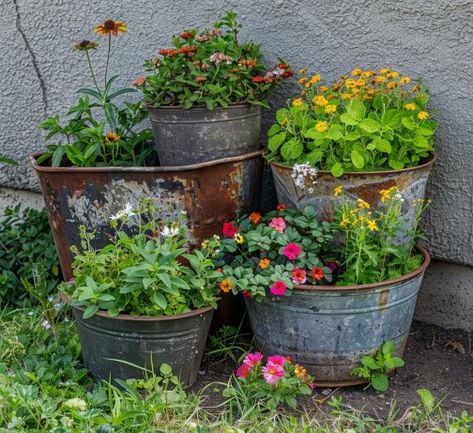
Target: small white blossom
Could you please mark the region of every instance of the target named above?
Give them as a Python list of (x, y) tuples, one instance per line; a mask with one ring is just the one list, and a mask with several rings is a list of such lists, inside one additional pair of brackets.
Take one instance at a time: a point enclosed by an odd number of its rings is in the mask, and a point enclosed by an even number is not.
[(161, 234), (164, 238), (176, 236), (179, 232), (179, 227), (174, 227), (164, 226), (163, 230), (161, 230)]
[(47, 299), (47, 300), (49, 303), (53, 302), (54, 298), (53, 296), (49, 296)]
[(131, 204), (129, 203), (127, 203), (124, 209), (121, 210), (114, 215), (110, 216), (110, 220), (117, 220), (122, 218), (123, 217), (129, 217), (136, 214), (133, 212), (133, 208)]
[(304, 164), (295, 164), (292, 171), (291, 176), (294, 180), (296, 186), (303, 190), (307, 188), (307, 192), (311, 194), (314, 192), (314, 188), (317, 183), (317, 176), (318, 172), (316, 168), (313, 167), (308, 163)]
[(47, 330), (51, 329), (51, 326), (49, 322), (47, 321), (49, 320), (43, 320), (42, 324), (43, 328), (45, 328)]
[(34, 312), (32, 311), (30, 311), (27, 313), (29, 317), (32, 317), (34, 314)]
[(400, 193), (396, 193), (395, 196), (395, 198), (399, 200), (400, 202), (404, 202), (405, 200), (402, 196), (402, 194)]

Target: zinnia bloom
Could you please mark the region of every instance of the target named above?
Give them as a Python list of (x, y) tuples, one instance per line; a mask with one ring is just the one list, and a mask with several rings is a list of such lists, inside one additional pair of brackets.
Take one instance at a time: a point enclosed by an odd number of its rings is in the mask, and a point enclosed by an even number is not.
[(276, 296), (283, 296), (285, 293), (287, 289), (285, 283), (279, 280), (277, 281), (276, 281), (270, 289), (271, 293)]
[(283, 255), (287, 257), (290, 260), (295, 260), (300, 253), (301, 255), (302, 249), (298, 244), (292, 243), (288, 243), (283, 249)]
[(312, 279), (313, 279), (317, 281), (322, 280), (324, 277), (324, 272), (322, 268), (316, 266), (312, 268), (311, 273)]
[(254, 212), (249, 215), (249, 217), (250, 221), (254, 224), (259, 224), (261, 220), (261, 214), (258, 212)]
[(232, 289), (233, 285), (233, 284), (230, 279), (226, 278), (220, 282), (220, 288), (222, 292), (227, 293)]
[(271, 223), (270, 221), (269, 227), (273, 228), (280, 233), (283, 233), (286, 228), (286, 224), (284, 218), (280, 217), (274, 217), (276, 218), (272, 218)]
[(294, 284), (305, 284), (307, 280), (306, 273), (306, 271), (302, 269), (296, 267), (292, 272), (292, 280)]
[(303, 102), (302, 98), (298, 98), (294, 100), (293, 100), (292, 104), (295, 108), (296, 107), (302, 106)]
[(296, 377), (302, 380), (306, 378), (307, 374), (307, 370), (302, 366), (298, 364), (295, 368), (294, 373)]
[(224, 222), (222, 231), (224, 235), (228, 237), (232, 237), (236, 234), (238, 230), (235, 226), (233, 222)]
[(127, 25), (123, 22), (109, 19), (103, 22), (105, 23), (100, 24), (95, 27), (95, 34), (102, 36), (106, 36), (110, 34), (116, 36), (122, 33), (126, 33), (127, 29)]
[(237, 369), (236, 374), (236, 376), (240, 378), (246, 378), (249, 374), (251, 370), (251, 366), (247, 364), (243, 364)]
[(281, 355), (273, 355), (269, 357), (268, 357), (267, 361), (268, 365), (270, 363), (283, 367), (285, 363), (286, 363), (288, 359), (285, 357)]
[(263, 358), (263, 354), (259, 352), (254, 352), (256, 353), (248, 353), (245, 357), (243, 361), (243, 363), (252, 367), (258, 364)]
[(263, 374), (265, 381), (269, 384), (273, 385), (277, 383), (284, 375), (284, 369), (279, 365), (271, 363), (268, 362), (262, 369)]
[(269, 267), (271, 263), (271, 261), (267, 258), (263, 258), (259, 260), (258, 265), (258, 266), (263, 270)]

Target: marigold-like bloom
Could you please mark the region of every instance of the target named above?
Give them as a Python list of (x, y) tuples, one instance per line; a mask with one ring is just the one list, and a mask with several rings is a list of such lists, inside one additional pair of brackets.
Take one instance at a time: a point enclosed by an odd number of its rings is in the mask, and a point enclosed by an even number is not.
[(294, 373), (297, 378), (302, 380), (306, 378), (307, 376), (307, 370), (302, 366), (298, 364), (295, 366)]
[(324, 132), (328, 130), (328, 123), (325, 121), (318, 121), (315, 126), (316, 131), (319, 132)]
[(337, 197), (342, 194), (343, 190), (342, 184), (334, 188), (334, 193), (335, 197)]
[(192, 37), (193, 36), (193, 32), (189, 31), (185, 31), (187, 32), (182, 32), (180, 35), (181, 38), (183, 39), (187, 39)]
[(349, 93), (343, 93), (342, 92), (341, 97), (343, 100), (347, 100), (352, 98), (352, 95)]
[(73, 47), (75, 50), (82, 51), (86, 51), (97, 48), (99, 44), (96, 42), (88, 40), (84, 40), (80, 42), (73, 45)]
[(316, 266), (311, 269), (311, 276), (313, 280), (319, 281), (323, 279), (324, 277), (324, 272), (322, 268)]
[(422, 112), (419, 112), (417, 116), (419, 120), (425, 120), (429, 118), (429, 113), (425, 111), (420, 111)]
[(221, 281), (219, 286), (222, 292), (225, 293), (229, 293), (233, 287), (233, 284), (230, 279), (227, 278)]
[(141, 76), (132, 81), (132, 85), (137, 86), (135, 87), (139, 87), (143, 85), (144, 85), (145, 81), (146, 81), (146, 77), (145, 76)]
[(287, 289), (287, 287), (285, 283), (279, 280), (278, 280), (271, 286), (270, 291), (273, 295), (278, 296), (283, 296), (285, 293)]
[(261, 213), (257, 212), (252, 212), (249, 216), (250, 221), (254, 224), (259, 224), (261, 221)]
[(324, 113), (330, 114), (335, 112), (337, 108), (336, 105), (331, 104), (327, 104), (329, 105), (326, 105), (324, 111), (326, 112)]
[(256, 352), (252, 353), (248, 353), (245, 357), (243, 361), (243, 363), (252, 367), (258, 364), (263, 358), (263, 354), (259, 352)]
[(233, 222), (224, 222), (222, 231), (225, 236), (229, 237), (233, 237), (238, 230), (235, 226)]
[(273, 385), (277, 383), (284, 375), (284, 368), (279, 365), (271, 363), (267, 363), (262, 369), (263, 375), (264, 378), (267, 383)]
[(361, 75), (362, 78), (368, 78), (375, 74), (374, 73), (373, 71), (363, 71)]
[(297, 267), (292, 271), (291, 278), (292, 276), (292, 282), (295, 284), (305, 284), (307, 280), (306, 271)]
[(373, 220), (368, 220), (367, 222), (368, 228), (370, 231), (374, 231), (378, 230), (378, 227), (375, 221)]
[(105, 137), (107, 142), (112, 143), (117, 141), (120, 139), (120, 135), (114, 132), (107, 132)]
[(390, 72), (390, 69), (385, 67), (379, 70), (380, 75), (381, 74), (386, 74)]
[(292, 104), (294, 107), (298, 107), (302, 105), (303, 103), (303, 102), (302, 98), (298, 98), (294, 100), (293, 100)]
[(313, 97), (312, 102), (318, 106), (324, 106), (328, 104), (328, 100), (323, 96), (321, 95), (317, 95)]
[(408, 103), (404, 105), (404, 108), (407, 110), (411, 111), (415, 111), (416, 109), (416, 105), (413, 103)]
[(356, 86), (356, 81), (352, 79), (347, 79), (345, 82), (345, 87), (348, 88), (352, 88)]
[(237, 244), (242, 244), (244, 242), (244, 238), (240, 233), (236, 233), (235, 235), (234, 233), (234, 239)]
[(263, 258), (259, 260), (258, 265), (258, 266), (263, 270), (269, 267), (271, 263), (271, 261), (267, 258)]
[(290, 242), (292, 243), (288, 243), (283, 249), (282, 252), (285, 257), (286, 257), (290, 260), (294, 260), (302, 253), (302, 249), (298, 244), (294, 243)]
[(302, 85), (307, 82), (307, 78), (306, 77), (302, 77), (297, 80), (298, 84)]
[(399, 81), (400, 84), (409, 84), (411, 82), (411, 78), (407, 76), (403, 76), (405, 77), (401, 77)]
[(121, 21), (117, 21), (109, 19), (100, 24), (95, 27), (95, 34), (102, 36), (106, 36), (110, 34), (117, 37), (120, 33), (126, 33), (127, 29), (127, 25)]
[(272, 218), (271, 223), (270, 221), (269, 227), (273, 228), (280, 233), (283, 233), (286, 228), (286, 224), (284, 218), (280, 217), (274, 217), (276, 218)]

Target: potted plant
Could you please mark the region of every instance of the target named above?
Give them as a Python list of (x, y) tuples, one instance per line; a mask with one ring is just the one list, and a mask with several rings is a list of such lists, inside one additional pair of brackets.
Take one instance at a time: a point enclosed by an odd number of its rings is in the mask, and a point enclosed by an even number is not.
[[(77, 324), (85, 365), (96, 380), (123, 379), (142, 376), (142, 369), (155, 370), (163, 363), (170, 364), (186, 388), (191, 386), (196, 380), (213, 312), (217, 305), (219, 290), (215, 280), (220, 274), (215, 271), (212, 257), (220, 244), (217, 237), (211, 239), (204, 248), (187, 252), (188, 235), (183, 216), (171, 222), (164, 222), (155, 216), (159, 214), (152, 201), (147, 200), (137, 209), (126, 208), (112, 217), (110, 222), (116, 233), (109, 245), (97, 251), (90, 245), (95, 234), (81, 227), (82, 252), (72, 248), (75, 255), (73, 264), (74, 278), (61, 286), (60, 290), (72, 305)], [(124, 229), (127, 225), (132, 227), (133, 235)]]
[(126, 32), (126, 24), (116, 20), (107, 20), (95, 27), (95, 33), (107, 40), (104, 76), (99, 77), (95, 68), (93, 54), (99, 54), (97, 41), (85, 40), (73, 46), (84, 57), (89, 69), (92, 87), (78, 89), (81, 96), (78, 102), (69, 109), (67, 122), (62, 121), (58, 115), (47, 118), (40, 126), (47, 131), (47, 151), (33, 154), (31, 162), (39, 177), (42, 191), (63, 273), (66, 280), (71, 279), (71, 246), (80, 247), (80, 226), (85, 225), (88, 230), (95, 230), (97, 234), (93, 242), (94, 248), (100, 248), (107, 244), (114, 231), (109, 225), (109, 217), (128, 205), (137, 206), (141, 198), (149, 197), (160, 203), (159, 210), (163, 217), (170, 216), (167, 204), (174, 204), (175, 213), (185, 212), (192, 242), (195, 246), (216, 231), (223, 221), (236, 217), (239, 210), (246, 211), (257, 205), (262, 164), (260, 151), (214, 163), (189, 165), (182, 167), (159, 167), (150, 139), (152, 132), (139, 126), (148, 114), (141, 102), (117, 102), (119, 97), (137, 91), (133, 88), (115, 88), (117, 76), (109, 77), (110, 50), (115, 38)]
[[(301, 70), (298, 82), (301, 87), (301, 94), (290, 102), (288, 107), (280, 109), (276, 115), (276, 123), (270, 128), (266, 158), (271, 164), (279, 201), (289, 206), (301, 207), (312, 205), (319, 209), (322, 217), (331, 219), (338, 199), (332, 195), (334, 187), (340, 185), (353, 200), (360, 198), (376, 207), (380, 203), (378, 190), (396, 186), (408, 198), (414, 200), (424, 197), (426, 182), (435, 158), (432, 141), (438, 124), (431, 117), (426, 107), (429, 100), (427, 89), (418, 81), (387, 68), (376, 71), (355, 68), (350, 77), (344, 76), (329, 86), (322, 84), (319, 73), (307, 78), (305, 69)], [(299, 164), (306, 164), (317, 170), (317, 188), (304, 188), (304, 182), (296, 182), (295, 167)], [(414, 222), (412, 211), (405, 220), (411, 227)]]
[[(356, 204), (347, 199), (337, 206), (333, 223), (318, 222), (313, 208), (287, 209), (282, 206), (264, 216), (255, 213), (227, 225), (218, 262), (223, 271), (219, 284), (222, 291), (244, 294), (251, 325), (255, 336), (257, 348), (266, 354), (284, 353), (296, 362), (302, 363), (315, 378), (316, 385), (339, 386), (361, 383), (362, 379), (352, 376), (352, 371), (364, 355), (375, 354), (385, 341), (392, 341), (397, 355), (402, 355), (408, 335), (418, 293), (425, 270), (431, 260), (427, 251), (420, 246), (415, 247), (413, 236), (408, 245), (396, 242), (396, 235), (403, 225), (401, 208), (407, 204), (397, 188), (379, 191), (385, 207), (373, 210), (366, 201), (359, 199)], [(427, 203), (419, 199), (409, 204), (415, 209), (415, 230)]]
[(260, 47), (254, 43), (239, 43), (238, 35), (241, 26), (237, 21), (235, 12), (230, 11), (209, 30), (187, 30), (172, 38), (172, 48), (161, 49), (158, 56), (146, 62), (147, 76), (137, 80), (137, 85), (141, 88), (145, 102), (149, 111), (154, 134), (156, 148), (161, 165), (176, 165), (197, 163), (240, 155), (260, 149), (261, 107), (268, 107), (267, 96), (282, 80), (293, 75), (288, 65), (281, 59), (278, 65), (268, 70), (261, 62)]

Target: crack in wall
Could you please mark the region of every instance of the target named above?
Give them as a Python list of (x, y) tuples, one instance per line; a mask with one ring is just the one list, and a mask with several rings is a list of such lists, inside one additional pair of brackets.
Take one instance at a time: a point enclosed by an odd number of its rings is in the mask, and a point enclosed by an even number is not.
[(27, 37), (21, 25), (21, 18), (18, 4), (18, 0), (13, 0), (15, 10), (16, 18), (16, 28), (23, 40), (27, 50), (30, 55), (32, 62), (33, 67), (37, 76), (40, 85), (42, 97), (44, 114), (46, 117), (48, 109), (48, 105), (46, 91), (46, 85), (39, 68), (36, 57), (34, 53)]

